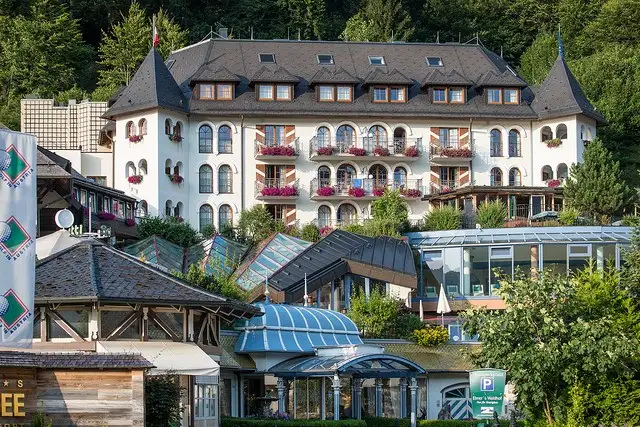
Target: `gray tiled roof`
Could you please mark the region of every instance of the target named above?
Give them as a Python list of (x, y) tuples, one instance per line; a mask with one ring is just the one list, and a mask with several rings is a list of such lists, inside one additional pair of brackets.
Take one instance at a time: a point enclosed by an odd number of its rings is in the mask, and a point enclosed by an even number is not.
[(22, 352), (6, 351), (0, 353), (0, 366), (9, 367), (22, 367), (46, 369), (138, 369), (153, 368), (153, 364), (140, 355), (132, 354), (77, 352), (78, 353)]
[(383, 71), (379, 68), (376, 68), (367, 75), (364, 80), (365, 85), (378, 84), (388, 84), (409, 85), (413, 84), (413, 80), (409, 78), (396, 69), (394, 69), (388, 73)]
[(38, 178), (71, 178), (71, 173), (67, 170), (70, 166), (69, 161), (61, 157), (50, 151), (38, 146), (37, 157), (37, 174)]
[(508, 70), (505, 70), (502, 74), (498, 74), (493, 71), (489, 71), (479, 80), (478, 85), (482, 87), (504, 87), (508, 86), (513, 87), (525, 87), (528, 85), (524, 81)]
[(191, 79), (192, 82), (239, 82), (240, 78), (236, 75), (232, 73), (228, 70), (226, 68), (222, 67), (214, 71), (207, 65), (205, 65), (196, 72)]
[(547, 77), (541, 86), (537, 90), (532, 106), (541, 118), (550, 118), (559, 117), (570, 114), (582, 113), (600, 122), (604, 122), (605, 120), (601, 113), (596, 110), (586, 97), (575, 77), (574, 77), (565, 61), (563, 56), (558, 55)]
[(436, 85), (449, 86), (473, 86), (473, 82), (472, 82), (463, 76), (455, 70), (452, 70), (447, 74), (442, 73), (440, 70), (436, 69), (431, 73), (421, 82), (422, 86), (432, 86)]
[(129, 84), (114, 103), (103, 116), (108, 118), (127, 113), (152, 108), (163, 108), (171, 110), (186, 111), (187, 106), (186, 101), (179, 87), (156, 49), (152, 48), (145, 58)]
[(309, 81), (309, 85), (313, 85), (321, 83), (346, 84), (357, 84), (361, 82), (356, 78), (340, 67), (334, 70), (330, 70), (328, 67), (323, 67), (314, 74)]
[(36, 267), (36, 282), (35, 299), (36, 303), (42, 303), (68, 301), (91, 302), (96, 301), (109, 302), (124, 302), (163, 305), (175, 305), (217, 307), (243, 313), (254, 314), (258, 311), (253, 306), (210, 293), (202, 289), (193, 287), (171, 275), (154, 268), (125, 253), (94, 240), (84, 241), (44, 259)]
[(299, 78), (290, 73), (288, 70), (281, 66), (275, 69), (275, 70), (266, 66), (264, 66), (254, 74), (249, 83), (269, 82), (280, 83), (297, 83), (300, 81)]

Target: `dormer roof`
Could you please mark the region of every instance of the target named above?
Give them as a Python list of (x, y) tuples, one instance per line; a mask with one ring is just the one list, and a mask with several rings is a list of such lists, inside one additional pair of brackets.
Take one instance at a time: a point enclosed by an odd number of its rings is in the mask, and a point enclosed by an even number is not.
[(505, 70), (502, 74), (498, 74), (491, 70), (490, 70), (481, 77), (478, 82), (478, 86), (483, 87), (526, 87), (528, 84), (508, 70)]
[(333, 71), (326, 67), (322, 67), (309, 81), (309, 85), (313, 86), (314, 85), (323, 83), (332, 84), (357, 84), (360, 82), (357, 78), (350, 74), (342, 68), (338, 68)]
[(411, 85), (413, 84), (413, 80), (409, 78), (396, 69), (394, 69), (388, 73), (383, 72), (380, 68), (376, 68), (367, 75), (364, 81), (364, 85), (381, 84)]
[(447, 75), (439, 70), (435, 70), (425, 77), (421, 83), (421, 86), (463, 86), (468, 87), (473, 86), (473, 82), (461, 75), (455, 70), (451, 70)]
[(192, 76), (190, 81), (192, 84), (198, 82), (227, 82), (238, 83), (241, 79), (235, 74), (230, 71), (225, 67), (221, 67), (215, 70), (211, 68), (208, 64), (202, 67)]
[(281, 66), (274, 70), (270, 69), (264, 66), (256, 72), (250, 79), (250, 84), (261, 83), (259, 82), (280, 83), (299, 83), (299, 78), (295, 76), (283, 67)]

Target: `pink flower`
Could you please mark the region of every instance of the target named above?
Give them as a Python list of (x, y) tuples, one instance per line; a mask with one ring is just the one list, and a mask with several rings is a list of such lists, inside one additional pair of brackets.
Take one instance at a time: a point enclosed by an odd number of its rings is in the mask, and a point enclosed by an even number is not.
[(97, 215), (99, 219), (106, 221), (108, 221), (115, 220), (116, 216), (112, 213), (108, 212), (99, 212)]
[(459, 157), (468, 158), (472, 157), (472, 152), (470, 149), (466, 148), (443, 148), (441, 152), (442, 157), (443, 156), (450, 157)]
[(270, 156), (285, 156), (290, 157), (296, 155), (295, 149), (290, 146), (266, 146), (261, 148), (260, 153), (261, 155)]
[(416, 189), (407, 189), (402, 192), (402, 196), (403, 195), (408, 198), (417, 198), (421, 197), (422, 194), (420, 190)]
[(329, 186), (325, 186), (317, 189), (317, 193), (319, 196), (323, 196), (325, 197), (334, 195), (335, 191), (333, 187)]
[(561, 181), (557, 179), (551, 179), (553, 180), (548, 180), (547, 183), (548, 187), (555, 188), (560, 186), (561, 185)]
[(178, 143), (182, 141), (183, 139), (183, 137), (182, 136), (178, 134), (173, 134), (175, 135), (169, 135), (169, 140), (173, 142)]
[(168, 175), (171, 182), (174, 183), (179, 184), (183, 182), (184, 178), (181, 176), (177, 174), (171, 174), (169, 175)]
[(321, 147), (317, 149), (317, 154), (319, 155), (328, 156), (332, 155), (334, 150), (333, 147)]
[(129, 176), (127, 179), (130, 184), (139, 184), (142, 182), (143, 178), (143, 176), (141, 175), (131, 175), (133, 176)]
[(365, 192), (363, 188), (355, 187), (351, 187), (348, 192), (348, 195), (354, 197), (359, 198), (364, 196), (365, 194)]
[(141, 141), (142, 140), (142, 136), (140, 135), (130, 135), (129, 137), (129, 141), (133, 143), (136, 143)]
[(261, 190), (261, 194), (264, 196), (279, 196), (280, 194), (280, 189), (277, 187), (265, 187)]
[(385, 147), (380, 146), (376, 146), (374, 150), (374, 154), (378, 156), (388, 156), (389, 154), (389, 149)]
[(293, 186), (284, 186), (286, 187), (281, 187), (279, 190), (279, 195), (283, 197), (290, 197), (297, 196), (298, 192), (296, 188)]
[(125, 224), (130, 227), (132, 227), (136, 225), (135, 219), (129, 218), (127, 220), (126, 218)]
[(386, 189), (384, 188), (386, 187), (377, 187), (373, 189), (372, 194), (377, 197), (379, 197), (383, 195)]
[(366, 154), (366, 150), (362, 148), (352, 147), (350, 147), (348, 153), (355, 156), (365, 156)]
[(319, 229), (319, 231), (321, 236), (325, 236), (332, 232), (333, 230), (333, 228), (329, 226), (325, 226)]
[(408, 157), (417, 157), (420, 155), (416, 146), (410, 146), (412, 147), (407, 147), (404, 152), (404, 155)]

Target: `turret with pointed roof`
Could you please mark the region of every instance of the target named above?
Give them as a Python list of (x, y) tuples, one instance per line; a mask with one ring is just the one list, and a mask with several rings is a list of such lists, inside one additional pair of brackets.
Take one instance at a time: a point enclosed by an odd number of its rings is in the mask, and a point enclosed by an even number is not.
[(123, 91), (117, 100), (103, 116), (109, 118), (128, 113), (153, 108), (163, 108), (183, 112), (187, 112), (187, 103), (180, 89), (156, 48), (152, 47), (129, 84)]

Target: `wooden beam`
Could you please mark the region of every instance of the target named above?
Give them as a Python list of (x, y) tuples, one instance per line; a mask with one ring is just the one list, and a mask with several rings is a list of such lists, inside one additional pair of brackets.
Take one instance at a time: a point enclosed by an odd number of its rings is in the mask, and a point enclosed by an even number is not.
[(83, 342), (87, 340), (80, 336), (71, 325), (70, 325), (55, 312), (52, 310), (48, 312), (48, 314), (50, 319), (54, 321), (54, 322), (77, 342)]
[(136, 310), (117, 326), (111, 334), (104, 339), (108, 341), (119, 337), (134, 321), (138, 321), (141, 315), (141, 311)]
[(156, 324), (159, 327), (166, 333), (170, 336), (173, 341), (180, 342), (184, 340), (179, 336), (159, 317), (157, 315), (154, 311), (150, 310), (148, 314), (149, 320)]

